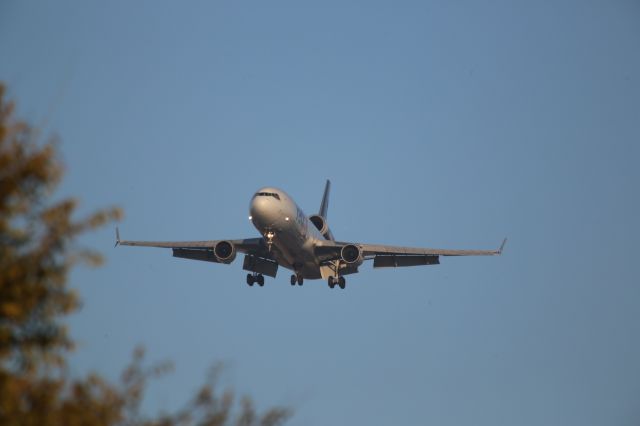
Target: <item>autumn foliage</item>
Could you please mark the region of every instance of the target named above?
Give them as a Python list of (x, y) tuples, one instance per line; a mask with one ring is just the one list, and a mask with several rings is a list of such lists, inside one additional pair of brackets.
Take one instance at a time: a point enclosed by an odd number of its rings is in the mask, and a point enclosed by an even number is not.
[(96, 374), (81, 378), (69, 378), (65, 360), (74, 343), (64, 327), (63, 317), (79, 308), (79, 297), (66, 285), (70, 270), (80, 262), (97, 267), (102, 259), (99, 253), (78, 246), (77, 238), (83, 234), (119, 218), (122, 214), (118, 208), (104, 209), (83, 218), (76, 219), (77, 202), (74, 198), (56, 199), (53, 194), (63, 175), (63, 168), (56, 154), (56, 142), (50, 139), (42, 143), (37, 130), (14, 117), (14, 104), (6, 98), (6, 87), (0, 82), (0, 425), (32, 426), (63, 425), (221, 425), (275, 425), (283, 423), (289, 416), (289, 410), (276, 407), (262, 414), (256, 413), (251, 400), (245, 397), (237, 405), (235, 395), (230, 389), (218, 391), (215, 371), (186, 406), (174, 413), (151, 416), (142, 414), (140, 408), (147, 380), (170, 369), (170, 363), (145, 368), (143, 349), (136, 349), (131, 364), (124, 369), (120, 383), (113, 384)]

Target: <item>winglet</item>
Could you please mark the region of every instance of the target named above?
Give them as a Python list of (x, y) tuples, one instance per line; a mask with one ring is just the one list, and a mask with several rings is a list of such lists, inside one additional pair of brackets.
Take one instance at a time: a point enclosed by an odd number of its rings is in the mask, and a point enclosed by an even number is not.
[(119, 228), (116, 225), (116, 242), (114, 248), (118, 246), (120, 242)]
[(503, 251), (503, 249), (507, 241), (507, 237), (506, 239), (505, 237), (500, 247), (497, 251), (496, 253), (497, 255), (501, 255)]

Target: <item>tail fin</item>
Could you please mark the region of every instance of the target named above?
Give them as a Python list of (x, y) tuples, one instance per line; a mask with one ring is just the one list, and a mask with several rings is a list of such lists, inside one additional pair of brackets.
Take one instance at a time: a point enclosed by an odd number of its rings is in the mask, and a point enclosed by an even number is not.
[(329, 198), (331, 183), (329, 179), (328, 181), (327, 179), (325, 188), (324, 193), (320, 207), (319, 214), (321, 216), (325, 219), (327, 218), (327, 213), (329, 202)]

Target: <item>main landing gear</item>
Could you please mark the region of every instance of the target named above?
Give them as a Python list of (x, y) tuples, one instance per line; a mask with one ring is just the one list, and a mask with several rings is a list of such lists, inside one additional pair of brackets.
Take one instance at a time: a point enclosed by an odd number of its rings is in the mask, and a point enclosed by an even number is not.
[(253, 286), (254, 282), (255, 283), (262, 287), (264, 284), (264, 275), (255, 273), (251, 274), (252, 273), (248, 274), (247, 275), (246, 281), (249, 286)]
[(343, 276), (337, 277), (330, 276), (328, 279), (328, 285), (330, 288), (334, 288), (336, 284), (342, 289), (344, 289), (346, 285), (346, 281), (344, 277)]
[(304, 281), (304, 279), (301, 275), (297, 274), (294, 274), (290, 276), (290, 282), (293, 287), (296, 283), (300, 286), (302, 286)]

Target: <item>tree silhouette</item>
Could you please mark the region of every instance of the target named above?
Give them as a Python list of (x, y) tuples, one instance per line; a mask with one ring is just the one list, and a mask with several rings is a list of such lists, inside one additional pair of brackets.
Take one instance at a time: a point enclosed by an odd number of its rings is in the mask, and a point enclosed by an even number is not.
[(239, 403), (231, 389), (218, 390), (218, 368), (213, 369), (209, 379), (185, 406), (174, 413), (151, 417), (141, 414), (140, 407), (148, 380), (171, 369), (169, 362), (145, 368), (143, 348), (135, 349), (131, 364), (122, 371), (121, 383), (113, 384), (94, 373), (80, 379), (68, 377), (65, 360), (74, 345), (62, 321), (64, 316), (78, 309), (79, 298), (67, 285), (69, 271), (80, 262), (95, 266), (103, 261), (99, 253), (77, 245), (77, 237), (121, 217), (121, 211), (116, 208), (104, 209), (78, 220), (74, 216), (78, 201), (72, 198), (55, 200), (53, 194), (63, 175), (63, 167), (56, 155), (56, 141), (52, 139), (40, 144), (38, 130), (14, 117), (14, 103), (6, 99), (6, 86), (0, 82), (0, 424), (21, 426), (74, 425), (126, 425), (163, 426), (186, 425), (227, 426), (279, 425), (289, 417), (290, 411), (283, 408), (272, 408), (261, 414), (256, 412), (250, 399), (244, 396)]

